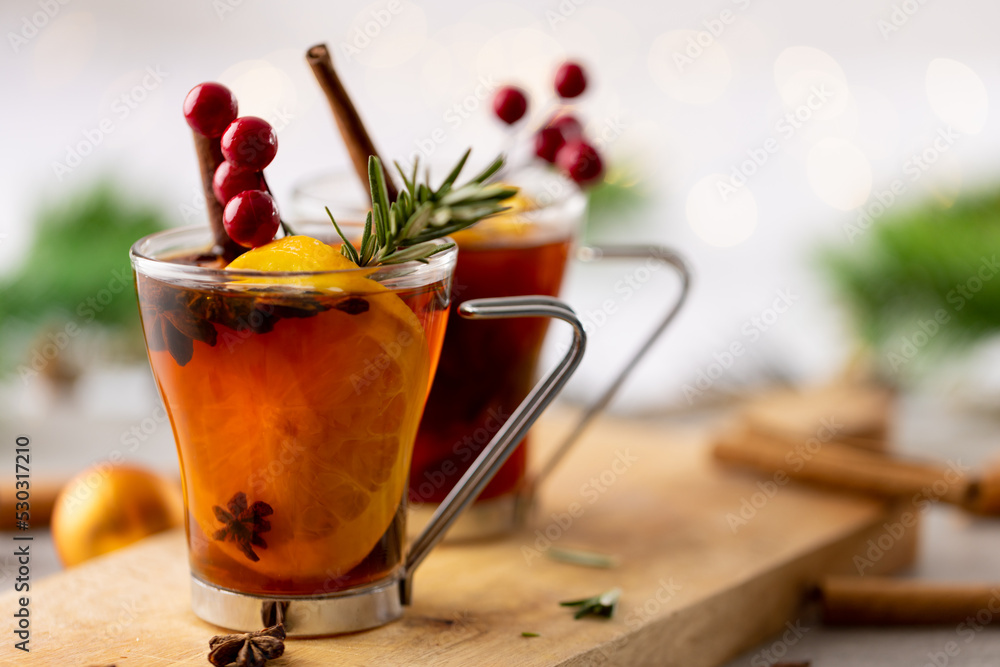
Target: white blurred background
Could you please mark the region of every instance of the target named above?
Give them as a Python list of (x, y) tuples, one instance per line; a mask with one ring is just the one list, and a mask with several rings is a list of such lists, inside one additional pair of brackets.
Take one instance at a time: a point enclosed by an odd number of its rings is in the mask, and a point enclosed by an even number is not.
[[(281, 204), (303, 176), (349, 164), (325, 102), (304, 61), (305, 48), (323, 40), (331, 46), (338, 69), (384, 155), (407, 159), (417, 150), (433, 163), (453, 160), (470, 144), (481, 162), (505, 145), (505, 133), (489, 110), (488, 88), (508, 82), (527, 88), (538, 120), (549, 104), (552, 71), (566, 57), (581, 60), (592, 82), (578, 109), (612, 165), (640, 175), (648, 196), (646, 207), (598, 230), (601, 239), (668, 244), (684, 252), (697, 272), (690, 304), (617, 401), (615, 409), (632, 412), (696, 406), (701, 395), (689, 392), (736, 341), (747, 351), (727, 365), (717, 385), (743, 386), (767, 377), (817, 382), (841, 372), (855, 345), (843, 315), (811, 264), (818, 247), (848, 243), (862, 213), (876, 211), (897, 178), (906, 184), (894, 203), (932, 198), (943, 203), (990, 183), (1000, 162), (1000, 126), (990, 105), (1000, 99), (1000, 54), (995, 47), (1000, 5), (984, 0), (847, 0), (838, 4), (789, 0), (720, 0), (710, 3), (633, 0), (554, 0), (538, 2), (265, 2), (261, 0), (178, 0), (168, 3), (131, 3), (102, 0), (6, 0), (0, 10), (4, 118), (0, 188), (5, 213), (0, 220), (0, 271), (15, 270), (28, 245), (36, 208), (109, 176), (131, 193), (160, 203), (174, 224), (200, 223), (199, 180), (191, 138), (179, 108), (187, 90), (198, 82), (217, 79), (235, 89), (242, 113), (266, 117), (279, 129), (280, 151), (266, 175)], [(120, 444), (125, 429), (155, 418), (156, 396), (146, 368), (142, 366), (96, 368), (76, 384), (77, 413), (64, 418), (91, 460)], [(578, 402), (594, 394), (677, 288), (664, 274), (649, 282), (593, 335), (591, 352), (567, 397)], [(565, 295), (587, 318), (631, 267), (575, 268)], [(40, 389), (15, 377), (4, 384), (2, 408), (7, 419), (52, 428), (54, 417)], [(158, 423), (136, 457), (169, 466), (173, 454), (168, 430)], [(722, 203), (718, 183), (744, 175), (746, 182)], [(78, 467), (72, 453), (53, 464)], [(771, 310), (781, 297), (789, 305), (782, 314)], [(83, 429), (78, 414), (93, 420)]]

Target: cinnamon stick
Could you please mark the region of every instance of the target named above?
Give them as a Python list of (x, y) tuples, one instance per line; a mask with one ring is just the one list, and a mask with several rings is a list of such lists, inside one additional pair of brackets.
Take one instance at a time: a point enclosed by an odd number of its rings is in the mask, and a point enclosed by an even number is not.
[(215, 172), (218, 167), (224, 160), (221, 150), (219, 137), (210, 138), (193, 131), (194, 142), (201, 176), (208, 220), (212, 230), (215, 246), (212, 252), (230, 261), (246, 250), (238, 245), (228, 236), (223, 224), (223, 207), (218, 201), (213, 190), (212, 183)]
[(825, 621), (832, 624), (867, 625), (906, 625), (955, 624), (974, 619), (984, 611), (992, 618), (1000, 611), (1000, 586), (936, 583), (867, 576), (840, 576), (825, 578), (819, 585)]
[(986, 469), (977, 479), (973, 480), (970, 485), (964, 506), (968, 510), (977, 514), (992, 515), (1000, 515), (1000, 470), (995, 465)]
[[(334, 69), (329, 51), (325, 44), (318, 44), (307, 50), (306, 59), (326, 97), (357, 174), (366, 192), (369, 192), (368, 161), (370, 156), (379, 155), (361, 119)], [(384, 160), (382, 160), (383, 170), (389, 202), (395, 202), (398, 192)]]
[(834, 440), (809, 447), (798, 447), (788, 441), (772, 437), (765, 437), (746, 429), (724, 434), (715, 444), (712, 453), (715, 459), (723, 463), (749, 467), (768, 474), (783, 474), (792, 479), (890, 498), (922, 496), (966, 507), (978, 481), (939, 464), (907, 461), (879, 453), (861, 449)]
[[(42, 528), (49, 525), (57, 496), (66, 481), (53, 478), (31, 479), (30, 518), (30, 527), (35, 528)], [(0, 500), (0, 531), (15, 531), (17, 499), (12, 491), (9, 495), (4, 495)]]

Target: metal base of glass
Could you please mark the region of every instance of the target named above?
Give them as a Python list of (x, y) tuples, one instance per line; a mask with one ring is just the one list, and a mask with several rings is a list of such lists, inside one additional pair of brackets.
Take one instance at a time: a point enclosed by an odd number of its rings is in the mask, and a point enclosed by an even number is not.
[(192, 577), (191, 597), (192, 609), (201, 619), (218, 626), (240, 632), (251, 632), (283, 621), (288, 636), (323, 636), (354, 632), (377, 627), (400, 618), (403, 612), (400, 588), (401, 575), (366, 587), (322, 596), (302, 597), (257, 596), (219, 588)]
[[(500, 537), (514, 532), (521, 525), (520, 506), (522, 502), (515, 493), (482, 501), (476, 501), (468, 506), (447, 531), (444, 542), (459, 542), (480, 540)], [(428, 523), (439, 505), (435, 503), (410, 503), (407, 524), (411, 536), (419, 534)]]

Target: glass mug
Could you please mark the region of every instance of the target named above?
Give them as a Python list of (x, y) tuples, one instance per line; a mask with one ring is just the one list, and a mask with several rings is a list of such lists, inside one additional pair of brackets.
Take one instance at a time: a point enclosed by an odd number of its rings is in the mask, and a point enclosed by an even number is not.
[[(544, 168), (527, 167), (500, 179), (522, 188), (523, 200), (535, 204), (534, 209), (487, 219), (453, 236), (460, 248), (452, 294), (456, 304), (468, 299), (529, 295), (558, 296), (569, 259), (574, 256), (581, 261), (608, 259), (643, 260), (653, 268), (670, 265), (681, 277), (681, 292), (658, 325), (536, 473), (527, 473), (528, 437), (449, 533), (449, 540), (475, 539), (505, 534), (521, 525), (532, 506), (536, 487), (551, 472), (596, 415), (606, 407), (629, 374), (673, 320), (688, 295), (690, 276), (684, 260), (674, 251), (654, 246), (586, 247), (576, 246), (586, 215), (586, 196), (571, 182)], [(548, 321), (516, 319), (481, 324), (453, 317), (448, 322), (441, 359), (416, 440), (409, 490), (412, 529), (424, 524), (514, 408), (531, 391)], [(296, 187), (293, 201), (296, 214), (307, 220), (328, 205), (336, 216), (356, 216), (364, 205), (366, 196), (352, 173), (318, 175)]]
[[(192, 583), (192, 607), (198, 616), (217, 625), (246, 632), (281, 620), (292, 635), (325, 635), (371, 628), (399, 617), (410, 596), (413, 572), (467, 504), (479, 493), (579, 364), (585, 341), (582, 325), (569, 308), (552, 298), (478, 300), (465, 304), (459, 316), (480, 319), (555, 317), (571, 323), (575, 337), (565, 357), (527, 398), (473, 465), (407, 554), (406, 544), (406, 491), (414, 440), (440, 352), (449, 311), (456, 249), (437, 253), (428, 262), (321, 272), (226, 271), (201, 252), (212, 244), (208, 227), (164, 231), (139, 240), (130, 252), (151, 368), (171, 422), (181, 467)], [(331, 223), (298, 229), (332, 244), (339, 241)]]

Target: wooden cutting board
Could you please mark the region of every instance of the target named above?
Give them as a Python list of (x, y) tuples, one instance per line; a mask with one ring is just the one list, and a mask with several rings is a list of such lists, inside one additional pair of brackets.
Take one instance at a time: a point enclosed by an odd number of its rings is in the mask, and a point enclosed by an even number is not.
[[(504, 541), (439, 547), (416, 574), (415, 601), (402, 620), (378, 629), (335, 638), (288, 640), (286, 655), (273, 665), (682, 665), (686, 667), (716, 665), (798, 620), (802, 595), (821, 574), (856, 573), (855, 556), (870, 560), (866, 573), (889, 573), (913, 562), (917, 530), (908, 530), (880, 552), (871, 552), (871, 543), (887, 546), (886, 527), (897, 510), (871, 500), (786, 484), (760, 487), (761, 478), (717, 470), (708, 458), (709, 430), (606, 420), (596, 425), (549, 481), (532, 526)], [(131, 665), (206, 665), (208, 639), (221, 631), (197, 619), (189, 610), (188, 575), (183, 534), (166, 533), (31, 585), (31, 655), (14, 650), (9, 630), (0, 652), (2, 664)], [(624, 590), (615, 618), (577, 620), (558, 601), (590, 596), (617, 586)], [(587, 548), (617, 555), (621, 563), (614, 569), (597, 569), (557, 562), (542, 555), (548, 541), (560, 547)], [(7, 592), (0, 600), (8, 629), (17, 597)], [(558, 427), (540, 425), (535, 442), (555, 442)], [(538, 633), (540, 637), (521, 637), (523, 631)]]

